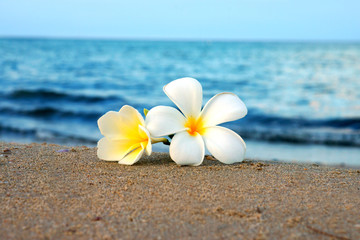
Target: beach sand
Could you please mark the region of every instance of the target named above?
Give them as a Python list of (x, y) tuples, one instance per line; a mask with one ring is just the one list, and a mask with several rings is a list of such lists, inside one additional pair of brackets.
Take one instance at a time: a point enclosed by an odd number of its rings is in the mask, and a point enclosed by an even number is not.
[[(241, 164), (226, 165), (208, 158), (200, 167), (181, 167), (172, 162), (167, 153), (155, 153), (132, 166), (119, 165), (115, 162), (107, 162), (97, 159), (95, 148), (79, 147), (73, 148), (50, 144), (30, 144), (0, 143), (0, 239), (332, 239), (360, 239), (360, 169), (351, 169), (330, 167), (313, 164), (298, 164), (247, 160)], [(69, 152), (56, 152), (61, 149), (69, 149)]]

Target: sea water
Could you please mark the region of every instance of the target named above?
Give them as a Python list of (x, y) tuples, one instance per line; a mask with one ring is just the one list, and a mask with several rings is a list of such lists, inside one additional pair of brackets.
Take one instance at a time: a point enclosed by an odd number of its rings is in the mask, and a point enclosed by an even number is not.
[[(203, 87), (204, 103), (214, 95), (221, 92), (234, 92), (244, 101), (248, 108), (248, 115), (240, 120), (224, 125), (239, 133), (247, 143), (247, 157), (293, 161), (305, 161), (355, 165), (360, 165), (360, 43), (262, 42), (218, 42), (164, 41), (86, 40), (20, 39), (2, 38), (0, 42), (0, 140), (22, 142), (51, 142), (63, 144), (95, 146), (97, 141), (101, 136), (97, 126), (97, 119), (109, 110), (118, 110), (125, 104), (131, 105), (142, 112), (143, 108), (151, 108), (157, 105), (174, 105), (162, 90), (163, 86), (173, 80), (183, 77), (193, 77), (199, 80)], [(166, 147), (157, 149), (166, 151)]]

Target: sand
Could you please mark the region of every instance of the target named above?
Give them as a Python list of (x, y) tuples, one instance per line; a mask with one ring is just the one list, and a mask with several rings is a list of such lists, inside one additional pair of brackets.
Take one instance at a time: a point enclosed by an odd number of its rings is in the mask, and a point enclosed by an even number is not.
[[(181, 167), (172, 162), (167, 153), (155, 153), (132, 166), (119, 165), (115, 162), (107, 162), (97, 159), (95, 148), (79, 147), (74, 148), (50, 144), (30, 144), (0, 143), (0, 239), (360, 239), (360, 170), (322, 166), (314, 164), (296, 164), (262, 161), (246, 160), (243, 164), (225, 165), (211, 159), (206, 159), (201, 167)], [(56, 152), (62, 149), (69, 149), (69, 152)]]

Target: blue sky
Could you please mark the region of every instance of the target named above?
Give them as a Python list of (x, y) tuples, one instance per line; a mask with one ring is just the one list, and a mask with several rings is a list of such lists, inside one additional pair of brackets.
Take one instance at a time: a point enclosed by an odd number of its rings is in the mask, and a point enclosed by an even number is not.
[(181, 39), (274, 40), (360, 40), (360, 0), (191, 0), (154, 0), (150, 1), (130, 0), (126, 1), (116, 0), (0, 0), (0, 36), (15, 36), (97, 38)]

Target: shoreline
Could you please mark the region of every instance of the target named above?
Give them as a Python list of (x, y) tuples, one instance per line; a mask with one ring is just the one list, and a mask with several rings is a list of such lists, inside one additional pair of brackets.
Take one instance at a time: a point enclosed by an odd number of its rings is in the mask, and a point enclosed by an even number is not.
[[(149, 157), (145, 157), (133, 166), (120, 165), (115, 162), (100, 161), (97, 157), (95, 148), (81, 147), (67, 147), (54, 144), (21, 144), (0, 142), (0, 233), (0, 239), (42, 239), (46, 238), (55, 239), (118, 239), (178, 238), (185, 239), (240, 239), (286, 239), (291, 238), (302, 239), (331, 237), (335, 239), (360, 239), (360, 169), (301, 163), (288, 163), (247, 159), (242, 163), (227, 165), (208, 159), (199, 167), (179, 167), (172, 161), (167, 153), (154, 153)], [(69, 151), (57, 152), (62, 149)]]

